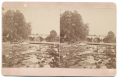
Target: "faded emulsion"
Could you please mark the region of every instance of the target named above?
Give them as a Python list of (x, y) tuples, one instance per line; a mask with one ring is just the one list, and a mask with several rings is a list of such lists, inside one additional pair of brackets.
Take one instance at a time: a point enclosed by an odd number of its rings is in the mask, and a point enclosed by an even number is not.
[[(58, 14), (57, 9), (39, 8), (10, 8), (2, 7), (2, 26), (3, 30), (2, 35), (2, 41), (3, 47), (2, 56), (2, 67), (5, 68), (58, 68), (59, 66), (59, 42), (60, 38), (58, 34), (59, 34), (59, 28), (54, 26), (58, 26), (57, 20), (52, 20), (49, 18), (55, 19), (59, 18), (57, 17), (55, 17), (53, 18), (52, 15), (57, 16)], [(26, 4), (23, 6), (25, 7), (28, 5)], [(32, 11), (33, 12), (29, 14), (30, 11)], [(48, 14), (45, 13), (49, 12), (48, 13)], [(35, 14), (38, 13), (40, 14)]]
[(33, 8), (27, 7), (27, 4), (24, 4), (24, 7), (20, 8), (18, 7), (14, 8), (10, 7), (2, 7), (2, 67), (5, 68), (69, 68), (90, 69), (116, 69), (116, 20), (115, 22), (116, 16), (115, 9), (109, 9), (87, 8), (55, 8)]
[[(65, 9), (67, 8), (62, 8), (60, 11), (60, 66), (58, 67), (63, 68), (71, 68), (90, 69), (116, 69), (116, 40), (115, 29), (112, 29), (116, 27), (115, 24), (114, 20), (111, 20), (111, 18), (112, 17), (106, 17), (109, 16), (114, 15), (115, 18), (115, 11), (110, 9), (101, 9), (85, 8), (87, 9), (77, 8), (73, 9), (71, 8)], [(106, 13), (112, 12), (110, 11), (112, 11), (114, 12), (106, 15)], [(111, 27), (109, 24), (113, 25)], [(108, 25), (104, 26), (102, 25)], [(110, 26), (108, 28), (107, 26)], [(103, 27), (107, 27), (105, 28)], [(102, 11), (104, 12), (101, 12)]]

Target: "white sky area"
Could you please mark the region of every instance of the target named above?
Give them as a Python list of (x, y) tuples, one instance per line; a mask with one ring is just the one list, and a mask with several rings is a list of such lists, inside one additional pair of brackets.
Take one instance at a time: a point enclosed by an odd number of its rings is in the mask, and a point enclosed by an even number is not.
[(55, 30), (59, 36), (60, 30), (60, 13), (64, 13), (66, 10), (75, 11), (73, 10), (79, 11), (77, 12), (81, 15), (84, 22), (85, 23), (89, 23), (89, 27), (90, 29), (89, 34), (92, 35), (108, 35), (106, 34), (110, 31), (113, 31), (116, 35), (116, 9), (112, 9), (104, 8), (105, 9), (99, 8), (60, 8), (62, 9), (56, 8), (43, 8), (33, 7), (35, 8), (31, 7), (26, 7), (20, 8), (21, 7), (17, 8), (3, 8), (6, 9), (2, 12), (5, 12), (10, 9), (12, 10), (16, 10), (16, 9), (21, 11), (24, 15), (27, 22), (31, 22), (32, 24), (31, 23), (32, 29), (32, 34), (50, 34), (51, 29), (52, 30)]
[(67, 10), (72, 11), (76, 10), (81, 15), (84, 22), (85, 23), (89, 23), (89, 27), (90, 29), (89, 34), (91, 35), (95, 35), (93, 34), (98, 35), (108, 35), (106, 34), (110, 31), (113, 31), (116, 35), (116, 9), (112, 9), (104, 8), (105, 9), (99, 8), (71, 8), (73, 9), (69, 8), (64, 8), (59, 10), (61, 11), (59, 12), (63, 13)]
[(26, 22), (31, 22), (32, 30), (32, 34), (38, 34), (36, 33), (41, 34), (49, 35), (51, 30), (55, 30), (59, 36), (60, 30), (60, 20), (59, 22), (60, 18), (60, 13), (59, 15), (60, 11), (59, 13), (60, 10), (55, 8), (40, 8), (34, 7), (36, 8), (28, 7), (30, 8), (26, 7), (27, 8), (23, 7), (25, 8), (21, 8), (17, 7), (19, 8), (3, 8), (6, 10), (2, 10), (5, 12), (10, 9), (13, 10), (17, 10), (15, 9), (20, 10), (21, 14), (22, 12), (26, 20)]

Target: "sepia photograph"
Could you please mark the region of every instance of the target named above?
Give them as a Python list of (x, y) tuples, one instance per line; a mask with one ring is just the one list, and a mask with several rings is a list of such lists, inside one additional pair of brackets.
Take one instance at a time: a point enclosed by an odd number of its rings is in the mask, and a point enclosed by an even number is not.
[(60, 9), (60, 67), (63, 68), (73, 68), (90, 69), (116, 69), (116, 9), (108, 9), (90, 8), (69, 8), (65, 9), (64, 8)]
[(116, 57), (117, 53), (116, 48), (116, 40), (117, 36), (116, 27), (116, 17), (117, 19), (116, 12), (116, 5), (115, 3), (107, 2), (75, 2), (73, 3), (69, 2), (63, 3), (65, 2), (4, 2), (2, 5), (2, 18), (2, 53), (2, 65), (2, 73), (3, 75), (14, 76), (114, 76), (116, 73), (117, 64)]
[(2, 37), (3, 43), (2, 41), (3, 47), (2, 45), (3, 50), (2, 55), (2, 67), (5, 68), (58, 68), (59, 66), (59, 43), (60, 39), (59, 34), (60, 29), (59, 28), (59, 9), (51, 8), (16, 8), (2, 7)]

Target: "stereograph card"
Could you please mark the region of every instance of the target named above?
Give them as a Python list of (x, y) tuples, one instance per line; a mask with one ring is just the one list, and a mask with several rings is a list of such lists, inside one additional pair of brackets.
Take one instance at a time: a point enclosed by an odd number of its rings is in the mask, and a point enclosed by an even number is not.
[(2, 75), (9, 76), (115, 76), (116, 74), (116, 4), (111, 2), (56, 2), (3, 2), (2, 7)]

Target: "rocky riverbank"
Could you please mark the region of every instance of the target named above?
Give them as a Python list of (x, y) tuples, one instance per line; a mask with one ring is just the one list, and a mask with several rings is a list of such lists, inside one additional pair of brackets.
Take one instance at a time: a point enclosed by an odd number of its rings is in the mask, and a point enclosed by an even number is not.
[(2, 62), (2, 67), (6, 68), (10, 68), (8, 67), (13, 68), (44, 68), (42, 67), (48, 68), (52, 68), (59, 67), (59, 46), (57, 45), (52, 45), (36, 44), (32, 45), (28, 44), (13, 44), (5, 45), (4, 43), (3, 48), (2, 58), (3, 64)]
[(116, 50), (115, 46), (111, 46), (95, 45), (87, 45), (71, 44), (72, 45), (61, 44), (60, 47), (60, 59), (61, 57), (60, 61), (61, 59), (60, 64), (60, 68), (80, 68), (83, 69), (81, 68), (85, 69), (83, 68), (88, 69), (115, 69), (116, 67)]

